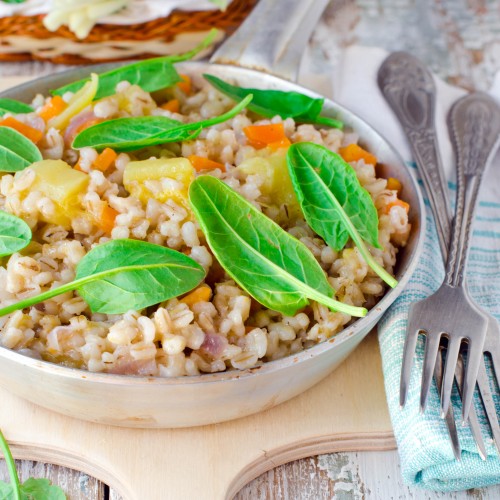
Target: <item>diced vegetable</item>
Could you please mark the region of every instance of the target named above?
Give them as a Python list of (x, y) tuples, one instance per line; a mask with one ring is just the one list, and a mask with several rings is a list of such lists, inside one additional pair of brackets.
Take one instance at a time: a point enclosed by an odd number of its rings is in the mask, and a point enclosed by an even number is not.
[(207, 158), (195, 155), (191, 155), (187, 157), (197, 172), (200, 172), (206, 170), (210, 170), (219, 169), (224, 170), (224, 164), (211, 160)]
[(37, 114), (46, 122), (60, 114), (67, 108), (68, 104), (59, 96), (55, 96), (49, 100)]
[(394, 190), (398, 192), (400, 192), (402, 188), (402, 184), (401, 183), (398, 179), (391, 177), (387, 179), (387, 183), (386, 188), (389, 190)]
[(399, 199), (396, 199), (396, 200), (386, 205), (383, 209), (383, 213), (387, 214), (390, 212), (391, 208), (395, 206), (399, 206), (405, 209), (406, 213), (408, 213), (410, 208), (410, 205), (406, 202), (403, 201)]
[(351, 144), (347, 146), (340, 148), (339, 151), (340, 156), (347, 162), (351, 162), (358, 161), (362, 159), (368, 164), (376, 165), (377, 161), (376, 157), (356, 144)]
[(177, 87), (181, 90), (182, 90), (184, 94), (188, 95), (191, 93), (192, 89), (192, 84), (191, 79), (188, 75), (182, 74), (178, 75), (181, 77), (182, 81), (177, 83)]
[(36, 144), (36, 143), (40, 141), (43, 136), (43, 132), (37, 129), (23, 123), (10, 116), (1, 120), (0, 121), (0, 126), (3, 126), (11, 128), (17, 131)]
[(195, 176), (195, 171), (190, 161), (186, 158), (170, 158), (168, 159), (160, 159), (137, 161), (133, 161), (128, 163), (124, 171), (123, 182), (125, 189), (133, 196), (134, 196), (146, 204), (149, 198), (154, 198), (162, 203), (171, 198), (176, 202), (187, 206), (188, 188)]
[(212, 292), (211, 288), (207, 285), (202, 285), (181, 299), (179, 301), (186, 304), (190, 307), (199, 302), (208, 302), (212, 296)]
[(257, 149), (261, 149), (268, 146), (272, 149), (275, 150), (282, 147), (287, 147), (291, 144), (284, 131), (284, 127), (282, 123), (277, 124), (259, 125), (252, 125), (244, 128), (244, 132), (250, 145)]
[(96, 74), (91, 74), (91, 80), (84, 85), (79, 91), (74, 94), (68, 103), (68, 106), (58, 115), (49, 120), (47, 124), (49, 126), (61, 130), (67, 127), (71, 119), (79, 113), (85, 108), (91, 104), (97, 91), (99, 80)]
[(107, 204), (103, 206), (103, 207), (98, 217), (96, 218), (96, 222), (99, 228), (103, 230), (106, 234), (110, 234), (115, 225), (115, 220), (119, 212), (114, 209)]
[(293, 219), (301, 215), (299, 203), (297, 199), (287, 167), (286, 155), (277, 153), (267, 157), (256, 157), (250, 158), (242, 162), (237, 168), (247, 175), (258, 175), (265, 180), (260, 189), (263, 195), (269, 196), (272, 203), (280, 206), (285, 204), (289, 218)]
[(30, 166), (36, 172), (36, 179), (31, 189), (41, 191), (44, 195), (54, 202), (56, 209), (54, 214), (45, 217), (46, 222), (60, 225), (66, 228), (71, 227), (71, 219), (79, 215), (81, 211), (80, 204), (80, 195), (84, 193), (88, 185), (89, 179), (87, 174), (77, 171), (65, 162), (61, 160), (43, 160)]
[(180, 109), (180, 105), (178, 100), (176, 99), (172, 99), (161, 105), (161, 108), (171, 112), (174, 113), (178, 113)]
[(98, 156), (92, 165), (93, 168), (104, 172), (114, 163), (118, 155), (115, 151), (110, 148), (105, 148)]

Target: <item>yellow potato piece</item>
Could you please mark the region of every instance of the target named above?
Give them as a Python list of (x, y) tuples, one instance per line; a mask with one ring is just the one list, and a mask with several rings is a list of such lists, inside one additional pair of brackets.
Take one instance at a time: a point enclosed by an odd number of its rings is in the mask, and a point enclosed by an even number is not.
[(68, 105), (61, 114), (54, 117), (48, 121), (47, 126), (62, 130), (66, 128), (72, 118), (79, 113), (85, 108), (91, 104), (97, 92), (99, 81), (97, 74), (92, 73), (91, 78), (79, 91), (75, 93), (68, 103)]
[(71, 219), (82, 214), (80, 199), (80, 195), (86, 191), (89, 181), (88, 175), (82, 172), (75, 170), (65, 162), (61, 160), (42, 160), (31, 165), (31, 169), (35, 171), (36, 177), (32, 189), (40, 191), (48, 198), (54, 202), (56, 209), (54, 214), (45, 217), (46, 222), (60, 225), (66, 228), (71, 228)]
[(294, 191), (287, 167), (286, 156), (280, 152), (267, 157), (258, 157), (250, 158), (242, 162), (237, 168), (247, 175), (258, 175), (265, 179), (260, 189), (263, 195), (270, 197), (271, 203), (279, 206), (286, 205), (289, 218), (293, 219), (301, 215), (300, 207)]
[(123, 182), (125, 188), (130, 194), (146, 204), (149, 198), (153, 198), (163, 203), (169, 199), (188, 207), (188, 189), (195, 176), (195, 171), (190, 161), (185, 158), (162, 158), (153, 160), (133, 161), (128, 163), (124, 171)]

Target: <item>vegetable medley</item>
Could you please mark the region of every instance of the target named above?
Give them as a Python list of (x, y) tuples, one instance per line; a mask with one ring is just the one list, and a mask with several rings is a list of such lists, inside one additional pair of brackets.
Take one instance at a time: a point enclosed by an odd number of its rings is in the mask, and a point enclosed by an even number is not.
[(175, 62), (194, 56), (196, 50), (183, 56), (158, 58), (129, 65), (55, 89), (49, 97), (37, 96), (31, 105), (0, 98), (0, 279), (5, 285), (0, 293), (0, 344), (36, 358), (95, 371), (140, 375), (176, 376), (248, 368), (303, 350), (338, 333), (356, 317), (364, 316), (383, 294), (386, 287), (398, 284), (392, 274), (398, 248), (405, 245), (409, 234), (408, 205), (397, 197), (402, 188), (399, 180), (377, 178), (375, 156), (358, 145), (355, 132), (342, 130), (344, 124), (323, 112), (323, 100), (292, 92), (243, 88), (210, 74), (202, 82), (177, 73)]

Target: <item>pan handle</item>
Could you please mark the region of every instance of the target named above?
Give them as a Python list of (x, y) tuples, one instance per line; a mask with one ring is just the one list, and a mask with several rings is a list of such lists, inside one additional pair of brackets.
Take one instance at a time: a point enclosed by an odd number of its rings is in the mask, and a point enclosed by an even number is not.
[(296, 81), (302, 54), (307, 43), (329, 0), (259, 0), (257, 4), (244, 22), (239, 28), (212, 56), (209, 62), (235, 65), (270, 73), (288, 80)]

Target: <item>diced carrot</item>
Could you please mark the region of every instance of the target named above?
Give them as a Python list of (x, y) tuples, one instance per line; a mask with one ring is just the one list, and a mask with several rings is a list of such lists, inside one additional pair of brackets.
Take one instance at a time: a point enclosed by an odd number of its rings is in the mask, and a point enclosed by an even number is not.
[(111, 232), (114, 227), (116, 218), (119, 213), (114, 209), (107, 204), (103, 207), (99, 216), (96, 221), (98, 226), (107, 234), (111, 234)]
[(202, 285), (191, 292), (181, 299), (180, 302), (187, 304), (189, 307), (199, 302), (207, 302), (211, 299), (212, 292), (211, 288), (207, 285)]
[(92, 165), (92, 168), (105, 172), (114, 162), (118, 156), (116, 152), (110, 148), (105, 148), (98, 156)]
[(277, 124), (259, 125), (253, 125), (245, 127), (243, 130), (250, 145), (257, 149), (261, 149), (267, 146), (278, 143), (278, 144), (282, 144), (287, 138), (284, 131), (284, 127), (282, 123)]
[(199, 172), (205, 170), (213, 170), (218, 168), (222, 170), (225, 168), (222, 163), (216, 162), (204, 157), (194, 155), (190, 155), (188, 158), (195, 170)]
[(179, 75), (182, 80), (182, 81), (177, 83), (177, 87), (181, 90), (188, 96), (191, 92), (192, 88), (192, 84), (191, 79), (188, 75), (183, 74)]
[(37, 129), (23, 123), (19, 121), (12, 117), (8, 117), (0, 121), (0, 126), (5, 126), (14, 129), (23, 135), (36, 144), (38, 142), (43, 138), (43, 132)]
[(376, 157), (356, 144), (351, 144), (347, 146), (339, 149), (339, 153), (346, 162), (350, 162), (357, 161), (362, 159), (368, 164), (376, 165), (377, 161)]
[(78, 162), (74, 165), (73, 169), (81, 172), (84, 172), (80, 165), (80, 160), (78, 160)]
[(400, 206), (404, 208), (407, 213), (409, 212), (410, 206), (408, 203), (403, 201), (399, 199), (397, 199), (392, 202), (386, 205), (383, 209), (383, 213), (388, 214), (393, 206)]
[(398, 179), (391, 177), (387, 179), (387, 183), (386, 188), (389, 190), (394, 190), (398, 192), (401, 191), (402, 187), (402, 186), (401, 182)]
[(268, 146), (271, 149), (275, 151), (276, 150), (282, 148), (286, 148), (290, 146), (291, 145), (291, 141), (286, 137), (285, 136), (282, 140), (270, 143)]
[(56, 95), (47, 103), (43, 107), (38, 113), (41, 118), (46, 122), (52, 118), (60, 114), (68, 106), (66, 102), (61, 97)]
[(173, 113), (178, 113), (180, 109), (180, 105), (178, 99), (172, 99), (161, 105), (162, 110), (163, 109), (169, 111)]

